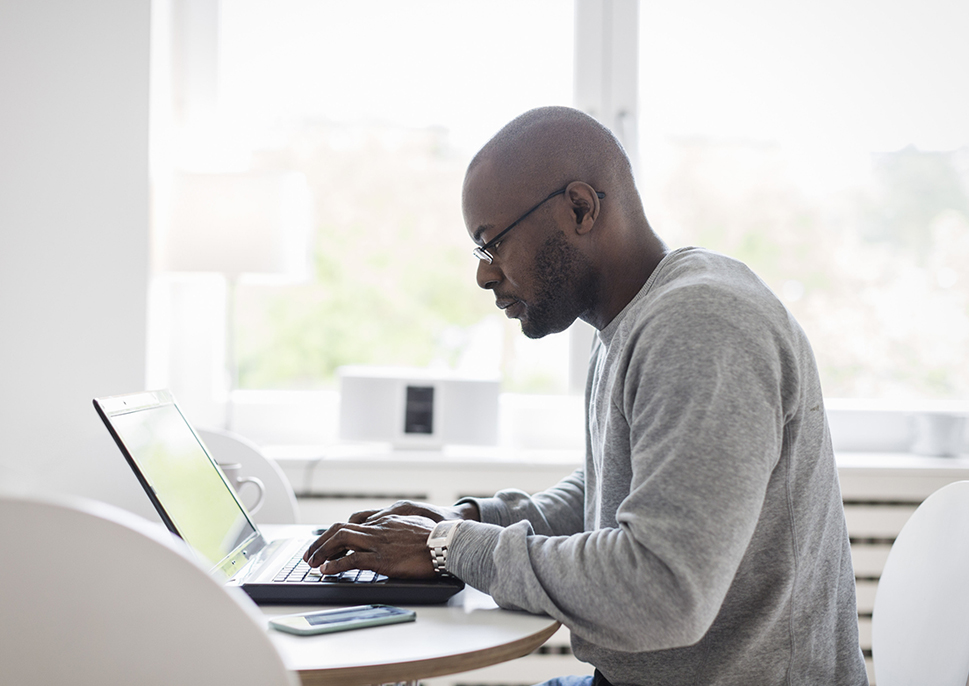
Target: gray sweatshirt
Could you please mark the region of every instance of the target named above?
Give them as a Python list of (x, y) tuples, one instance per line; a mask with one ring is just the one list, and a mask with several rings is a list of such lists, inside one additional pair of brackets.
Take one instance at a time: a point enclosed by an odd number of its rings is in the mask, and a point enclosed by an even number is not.
[(502, 491), (492, 498), (476, 499), (483, 521), (462, 524), (453, 541), (447, 569), (468, 583), (491, 594), (500, 606), (553, 616), (571, 629), (574, 655), (596, 666), (615, 686), (658, 684), (765, 686), (771, 684), (835, 685), (868, 683), (858, 637), (854, 579), (837, 474), (814, 357), (803, 331), (765, 284), (740, 262), (704, 250), (689, 247), (668, 254), (628, 306), (600, 333), (592, 355), (586, 393), (587, 445), (584, 467), (550, 489), (532, 496), (517, 490)]

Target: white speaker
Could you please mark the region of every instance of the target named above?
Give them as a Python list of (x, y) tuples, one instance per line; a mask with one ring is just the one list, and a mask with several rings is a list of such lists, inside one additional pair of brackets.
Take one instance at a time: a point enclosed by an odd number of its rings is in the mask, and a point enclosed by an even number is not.
[(340, 388), (340, 406), (339, 429), (341, 439), (391, 443), (396, 449), (438, 449), (445, 445), (496, 445), (498, 440), (498, 400), (501, 383), (496, 379), (472, 378), (443, 370), (370, 366), (348, 366), (338, 369)]

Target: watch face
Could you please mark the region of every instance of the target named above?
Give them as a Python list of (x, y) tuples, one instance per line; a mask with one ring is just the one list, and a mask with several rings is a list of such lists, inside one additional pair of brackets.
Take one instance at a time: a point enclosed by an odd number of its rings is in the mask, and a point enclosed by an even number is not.
[(461, 520), (448, 520), (440, 522), (436, 525), (431, 534), (430, 539), (433, 541), (444, 540), (452, 530), (459, 524)]

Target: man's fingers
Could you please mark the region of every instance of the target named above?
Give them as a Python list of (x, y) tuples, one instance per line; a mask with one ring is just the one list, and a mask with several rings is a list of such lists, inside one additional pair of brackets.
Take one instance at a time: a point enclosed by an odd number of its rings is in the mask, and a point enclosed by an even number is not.
[(372, 509), (370, 510), (366, 510), (354, 513), (349, 518), (349, 523), (353, 523), (360, 524), (365, 522), (372, 516), (380, 510)]
[(364, 526), (349, 523), (332, 525), (329, 530), (310, 545), (303, 557), (304, 561), (313, 567), (321, 565), (324, 561), (344, 556), (349, 550), (368, 550), (368, 536)]
[(431, 578), (434, 574), (431, 557), (426, 545), (427, 538), (434, 525), (434, 520), (416, 515), (383, 515), (362, 524), (349, 523), (333, 526), (310, 546), (303, 559), (312, 567), (320, 567), (324, 574), (338, 573), (350, 569), (367, 569), (389, 576), (415, 578)]
[(385, 508), (362, 511), (354, 514), (349, 519), (350, 523), (371, 523), (389, 516), (411, 516), (415, 515), (427, 517), (435, 521), (439, 521), (444, 518), (441, 508), (425, 503), (406, 500), (400, 500)]
[(308, 546), (307, 550), (304, 554), (303, 559), (308, 562), (311, 556), (321, 547), (344, 525), (341, 523), (337, 523), (332, 525)]
[(336, 574), (349, 570), (356, 569), (373, 569), (373, 564), (375, 556), (371, 553), (355, 552), (351, 552), (339, 558), (327, 560), (320, 567), (321, 573), (325, 575)]

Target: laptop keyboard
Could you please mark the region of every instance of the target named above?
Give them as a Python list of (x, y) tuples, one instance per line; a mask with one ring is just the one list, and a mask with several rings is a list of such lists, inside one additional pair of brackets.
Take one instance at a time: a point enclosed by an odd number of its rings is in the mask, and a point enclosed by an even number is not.
[(311, 568), (302, 558), (302, 553), (298, 553), (278, 572), (274, 579), (275, 582), (324, 582), (357, 583), (372, 583), (384, 580), (388, 577), (369, 570), (349, 570), (333, 575), (323, 575), (318, 568)]

